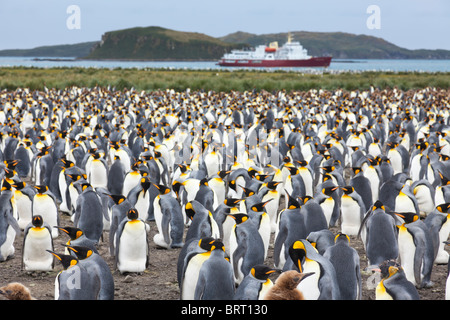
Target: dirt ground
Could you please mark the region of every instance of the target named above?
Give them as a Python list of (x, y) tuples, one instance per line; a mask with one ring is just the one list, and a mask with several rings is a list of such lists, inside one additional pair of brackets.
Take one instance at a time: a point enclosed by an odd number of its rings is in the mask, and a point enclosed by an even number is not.
[[(180, 249), (158, 249), (152, 240), (156, 230), (155, 222), (150, 222), (150, 231), (149, 235), (150, 245), (150, 265), (144, 273), (123, 275), (114, 269), (114, 259), (109, 255), (108, 246), (108, 233), (104, 232), (104, 241), (99, 244), (99, 252), (111, 267), (115, 281), (115, 300), (179, 300), (179, 292), (176, 271), (177, 260)], [(5, 285), (10, 282), (21, 282), (29, 288), (33, 296), (40, 300), (54, 300), (54, 281), (57, 274), (62, 268), (58, 261), (53, 272), (40, 273), (34, 272), (31, 273), (21, 270), (21, 247), (23, 239), (23, 235), (16, 237), (15, 246), (16, 250), (15, 257), (5, 262), (0, 263), (0, 286)], [(434, 287), (426, 289), (420, 289), (419, 293), (422, 300), (444, 300), (447, 269), (447, 265), (435, 265), (433, 270), (432, 279)], [(351, 244), (360, 254), (363, 285), (362, 300), (375, 300), (375, 288), (370, 274), (364, 272), (367, 262), (361, 240), (351, 236)], [(64, 249), (62, 245), (69, 239), (64, 233), (54, 240), (55, 251), (62, 253)], [(61, 225), (72, 225), (69, 216), (61, 214)], [(273, 265), (272, 254), (270, 249), (266, 264)], [(337, 229), (331, 230), (337, 233)], [(0, 299), (4, 299), (1, 295)]]

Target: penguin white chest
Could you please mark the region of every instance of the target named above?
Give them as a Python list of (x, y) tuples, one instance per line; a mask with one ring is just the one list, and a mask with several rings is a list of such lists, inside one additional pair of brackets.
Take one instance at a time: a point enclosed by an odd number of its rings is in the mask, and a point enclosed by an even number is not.
[(341, 232), (350, 235), (357, 235), (361, 224), (361, 220), (360, 207), (357, 201), (353, 200), (350, 196), (344, 195), (341, 202)]
[(28, 232), (26, 240), (24, 242), (23, 253), (23, 257), (24, 269), (28, 271), (48, 271), (52, 270), (53, 256), (45, 250), (53, 250), (51, 234), (49, 233), (48, 229), (44, 228), (30, 228)]
[(334, 199), (331, 197), (329, 197), (323, 201), (320, 205), (322, 208), (328, 225), (329, 225), (332, 215), (334, 209), (335, 203)]
[(52, 198), (47, 195), (42, 194), (35, 195), (32, 207), (33, 215), (41, 215), (43, 219), (51, 228), (53, 238), (57, 237), (59, 233), (57, 228), (52, 227), (58, 225), (58, 210), (56, 205)]
[(143, 220), (144, 221), (146, 221), (148, 216), (148, 211), (150, 204), (150, 193), (148, 192), (140, 192), (138, 196), (138, 198), (136, 202), (135, 207), (139, 214), (139, 218)]
[(393, 149), (392, 149), (390, 150), (389, 150), (387, 155), (391, 162), (391, 164), (395, 174), (399, 173), (403, 171), (403, 167), (402, 158), (400, 154), (397, 150)]
[(204, 262), (209, 258), (210, 254), (209, 252), (205, 253), (201, 253), (194, 256), (189, 262), (186, 268), (181, 288), (181, 300), (194, 300), (195, 295), (195, 291), (197, 284), (199, 276), (200, 269)]
[(321, 273), (320, 266), (316, 261), (311, 260), (307, 258), (304, 263), (302, 267), (303, 268), (302, 272), (305, 273), (314, 272), (314, 274), (301, 281), (297, 287), (304, 295), (305, 300), (316, 300), (320, 297), (319, 282)]
[(412, 236), (405, 227), (401, 227), (398, 234), (398, 243), (399, 253), (401, 265), (405, 272), (406, 278), (415, 285), (416, 285), (414, 274), (414, 259), (416, 248), (414, 244), (414, 240)]
[(92, 162), (90, 169), (89, 180), (91, 185), (95, 188), (100, 187), (107, 188), (108, 176), (107, 168), (106, 168), (100, 160), (94, 159)]
[(407, 195), (402, 192), (400, 192), (395, 201), (395, 208), (396, 212), (416, 212), (416, 210), (413, 202)]
[(420, 213), (421, 216), (424, 217), (429, 213), (434, 210), (435, 207), (434, 200), (431, 194), (429, 189), (425, 186), (421, 185), (418, 185), (414, 190), (414, 194), (417, 200), (418, 205)]
[(147, 235), (145, 223), (139, 220), (128, 221), (124, 227), (120, 238), (118, 258), (117, 266), (120, 272), (143, 272), (146, 267), (148, 247), (147, 246)]
[(20, 191), (16, 191), (14, 196), (16, 201), (18, 217), (18, 222), (19, 226), (22, 230), (31, 222), (32, 216), (32, 203), (30, 199)]
[(15, 251), (14, 245), (14, 241), (16, 236), (16, 232), (14, 228), (12, 226), (8, 226), (6, 233), (6, 238), (4, 242), (0, 247), (0, 261), (4, 261), (9, 257), (13, 255)]

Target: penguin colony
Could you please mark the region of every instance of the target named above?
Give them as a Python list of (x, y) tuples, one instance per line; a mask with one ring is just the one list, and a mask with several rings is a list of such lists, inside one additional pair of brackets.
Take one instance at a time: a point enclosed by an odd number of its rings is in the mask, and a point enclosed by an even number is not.
[[(108, 88), (70, 88), (63, 90), (30, 91), (25, 89), (0, 92), (1, 153), (0, 260), (22, 259), (22, 269), (29, 271), (47, 271), (62, 267), (55, 280), (55, 299), (115, 299), (112, 272), (143, 273), (152, 259), (150, 243), (167, 250), (180, 250), (176, 270), (181, 299), (293, 299), (362, 300), (362, 271), (374, 272), (380, 279), (375, 290), (377, 299), (419, 299), (417, 288), (432, 288), (431, 275), (435, 264), (447, 264), (449, 256), (445, 248), (450, 230), (450, 160), (449, 93), (431, 88), (408, 92), (375, 89), (359, 92), (311, 90), (307, 92), (176, 92), (172, 90), (151, 92), (119, 91)], [(359, 257), (351, 243), (356, 237), (362, 240), (368, 263), (368, 270), (361, 270)], [(109, 247), (108, 253), (116, 262), (112, 271), (96, 248), (100, 243)], [(22, 257), (15, 257), (14, 238), (24, 235)], [(67, 285), (75, 270), (82, 291)], [(55, 247), (53, 243), (59, 236), (68, 240), (64, 248)], [(61, 215), (68, 215), (72, 225), (60, 225)], [(150, 221), (154, 221), (156, 235), (149, 238)], [(269, 248), (273, 249), (273, 266), (267, 259)]]

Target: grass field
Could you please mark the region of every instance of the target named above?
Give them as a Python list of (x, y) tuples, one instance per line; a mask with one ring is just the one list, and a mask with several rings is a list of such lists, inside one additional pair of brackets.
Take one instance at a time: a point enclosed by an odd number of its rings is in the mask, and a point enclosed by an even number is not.
[(144, 90), (173, 89), (177, 91), (182, 91), (188, 88), (192, 90), (212, 90), (218, 92), (254, 90), (263, 90), (272, 91), (276, 90), (299, 91), (317, 88), (332, 90), (336, 89), (355, 90), (364, 90), (373, 86), (381, 89), (397, 87), (402, 90), (417, 89), (430, 86), (445, 89), (450, 88), (450, 73), (380, 72), (344, 73), (335, 74), (326, 72), (322, 74), (315, 74), (295, 72), (273, 71), (269, 72), (255, 71), (179, 70), (153, 69), (119, 69), (75, 68), (43, 68), (9, 67), (0, 69), (0, 89), (14, 90), (18, 88), (29, 88), (33, 90), (40, 90), (45, 87), (61, 89), (69, 86), (88, 87), (100, 86), (105, 87), (110, 86), (120, 90), (133, 87), (137, 90)]

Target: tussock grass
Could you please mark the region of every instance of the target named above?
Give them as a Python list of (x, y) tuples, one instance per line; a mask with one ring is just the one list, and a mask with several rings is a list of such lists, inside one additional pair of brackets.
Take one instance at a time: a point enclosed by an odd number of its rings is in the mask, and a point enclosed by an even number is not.
[(417, 89), (429, 86), (445, 89), (450, 88), (450, 73), (386, 72), (334, 73), (313, 74), (296, 72), (274, 71), (246, 71), (242, 70), (230, 71), (206, 70), (129, 69), (77, 68), (46, 68), (9, 67), (0, 69), (0, 89), (13, 90), (26, 87), (35, 90), (40, 90), (44, 87), (62, 89), (69, 86), (92, 87), (97, 85), (103, 87), (110, 86), (120, 90), (133, 87), (137, 90), (162, 90), (171, 89), (182, 91), (188, 88), (195, 90), (211, 90), (219, 92), (254, 90), (274, 91), (278, 90), (295, 91), (303, 91), (313, 89), (321, 89), (332, 90), (336, 89), (357, 90), (366, 90), (372, 86), (382, 89), (397, 87), (403, 90)]

